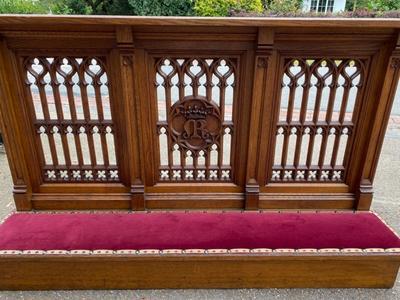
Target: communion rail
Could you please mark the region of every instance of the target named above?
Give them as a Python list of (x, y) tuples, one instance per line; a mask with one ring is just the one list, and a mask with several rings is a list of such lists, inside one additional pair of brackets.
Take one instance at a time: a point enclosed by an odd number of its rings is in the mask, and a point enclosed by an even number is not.
[(400, 73), (400, 20), (341, 19), (187, 18), (0, 16), (0, 102), (1, 126), (14, 184), (14, 197), (18, 210), (49, 209), (346, 209), (369, 210), (372, 198), (374, 176)]

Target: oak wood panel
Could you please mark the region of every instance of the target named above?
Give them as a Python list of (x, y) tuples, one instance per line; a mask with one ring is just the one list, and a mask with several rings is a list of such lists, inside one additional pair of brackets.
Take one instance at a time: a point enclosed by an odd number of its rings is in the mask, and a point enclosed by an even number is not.
[[(168, 191), (146, 193), (146, 209), (164, 210), (189, 209), (216, 210), (224, 209), (229, 210), (245, 209), (245, 193), (230, 193), (226, 192), (212, 193), (203, 193), (199, 192), (191, 193), (175, 193), (172, 190)], [(32, 195), (32, 204), (34, 209), (54, 210), (105, 209), (130, 209), (131, 193), (101, 193), (95, 191), (89, 194), (69, 193), (40, 193)], [(261, 193), (259, 196), (259, 209), (286, 210), (298, 210), (302, 209), (315, 210), (351, 210), (354, 206), (355, 196), (352, 194), (299, 194), (291, 193), (271, 194)]]
[(375, 288), (389, 288), (393, 286), (400, 263), (398, 255), (334, 255), (330, 256), (318, 255), (300, 255), (296, 256), (283, 254), (271, 256), (216, 255), (198, 256), (186, 256), (181, 257), (170, 255), (140, 257), (124, 256), (115, 257), (111, 256), (95, 257), (74, 256), (54, 257), (49, 256), (35, 257), (24, 256), (18, 257), (1, 257), (0, 266), (3, 271), (0, 274), (0, 288), (10, 290), (88, 289), (179, 288), (293, 288), (297, 287), (320, 288), (348, 288), (352, 287)]
[[(0, 62), (2, 66), (2, 72), (0, 72), (1, 84), (1, 97), (4, 101), (1, 101), (1, 131), (7, 146), (8, 158), (9, 163), (14, 186), (13, 190), (16, 207), (20, 210), (28, 210), (32, 209), (31, 202), (31, 194), (40, 177), (35, 172), (39, 169), (32, 166), (35, 162), (35, 158), (28, 161), (25, 155), (34, 154), (34, 150), (30, 153), (29, 146), (32, 148), (32, 139), (28, 137), (27, 142), (20, 141), (23, 136), (22, 132), (25, 130), (33, 130), (31, 124), (25, 124), (26, 118), (26, 112), (19, 100), (24, 99), (21, 96), (21, 91), (18, 79), (18, 70), (15, 66), (15, 58), (8, 48), (5, 41), (1, 39), (0, 52)], [(31, 166), (32, 173), (28, 172)], [(15, 108), (19, 103), (19, 109)], [(12, 85), (12, 82), (18, 83)], [(12, 126), (12, 130), (8, 129)], [(21, 129), (25, 126), (25, 129)]]
[(122, 209), (124, 210), (131, 209), (131, 194), (129, 193), (122, 194), (104, 193), (94, 193), (83, 195), (78, 193), (60, 194), (53, 193), (47, 194), (40, 193), (32, 195), (32, 208), (38, 210), (100, 210), (104, 209), (108, 210), (113, 209)]
[(114, 193), (121, 193), (128, 192), (129, 188), (120, 183), (93, 183), (89, 185), (84, 183), (74, 183), (70, 184), (66, 183), (47, 183), (41, 185), (37, 192), (40, 193), (75, 193), (87, 194), (89, 195), (92, 193), (101, 193), (105, 192)]
[[(3, 130), (13, 176), (21, 179), (13, 184), (19, 209), (29, 209), (30, 193), (34, 193), (35, 208), (88, 208), (126, 208), (126, 196), (131, 195), (131, 209), (136, 210), (164, 208), (266, 208), (369, 209), (372, 198), (372, 183), (399, 76), (399, 20), (348, 19), (230, 18), (28, 16), (4, 16), (0, 17), (0, 34), (2, 38), (1, 101)], [(219, 153), (215, 163), (210, 162), (211, 154), (205, 151), (206, 168), (221, 175), (224, 168), (230, 172), (228, 180), (209, 180), (211, 175), (207, 173), (206, 180), (196, 176), (181, 180), (168, 174), (169, 181), (160, 181), (160, 153), (164, 147), (159, 143), (157, 116), (163, 98), (158, 93), (159, 87), (166, 87), (166, 114), (171, 115), (174, 99), (170, 89), (177, 88), (181, 103), (188, 103), (188, 89), (192, 89), (194, 99), (204, 90), (203, 98), (191, 101), (217, 103), (222, 117), (219, 124), (230, 130), (227, 145), (222, 136), (218, 137)], [(203, 117), (211, 111), (186, 106), (187, 112), (174, 112), (185, 117), (185, 134), (208, 139), (211, 132)], [(67, 125), (84, 129), (87, 139), (87, 150), (75, 139), (78, 162), (75, 166), (66, 133), (61, 132), (61, 145), (55, 140), (59, 130)], [(76, 67), (81, 80), (66, 84), (68, 102), (61, 90), (63, 82), (56, 75), (73, 80), (58, 69), (58, 62), (63, 59), (78, 65), (83, 58), (83, 66)], [(95, 172), (118, 172), (118, 180), (112, 182), (110, 177), (83, 178), (70, 182), (60, 175), (66, 169)], [(92, 129), (100, 125), (112, 126), (117, 169), (111, 171), (106, 131), (102, 131), (100, 142), (95, 142)], [(173, 61), (180, 76), (177, 82), (165, 82), (173, 78), (164, 77), (164, 81), (155, 85), (157, 69), (155, 62)], [(93, 83), (94, 94), (89, 93), (85, 75), (97, 80), (101, 73), (87, 73), (88, 58), (96, 58), (107, 74), (107, 81)], [(200, 171), (197, 153), (186, 162), (188, 155), (180, 149), (181, 170)], [(38, 59), (51, 75), (50, 83), (28, 65), (29, 59)], [(108, 87), (112, 123), (105, 122), (102, 89)], [(40, 134), (47, 135), (51, 164), (45, 164), (44, 146), (35, 127), (48, 128)], [(36, 73), (38, 94), (33, 97), (26, 81), (27, 72)], [(84, 117), (81, 121), (76, 116), (74, 86), (78, 87)], [(222, 75), (226, 64), (235, 68), (231, 85)], [(45, 120), (34, 120), (38, 102), (44, 109)], [(96, 164), (98, 146), (104, 155), (104, 166)], [(284, 127), (282, 149), (279, 149), (277, 130)], [(91, 120), (92, 103), (98, 108), (99, 120)], [(108, 193), (114, 198), (108, 202), (93, 196)], [(281, 92), (284, 88), (289, 88), (286, 109)], [(67, 104), (71, 110), (72, 119), (65, 118), (63, 110)], [(193, 74), (197, 62), (204, 67), (199, 75)], [(315, 104), (310, 108), (312, 87), (316, 90)], [(52, 181), (42, 177), (47, 171), (58, 180)], [(230, 149), (228, 165), (223, 158), (225, 149)], [(299, 66), (303, 68), (297, 77), (290, 73)], [(234, 91), (232, 100), (227, 101), (228, 87)], [(341, 151), (344, 155), (343, 163), (335, 165)], [(326, 65), (329, 70), (328, 75), (318, 74)], [(205, 69), (208, 78), (204, 83), (200, 76)], [(167, 148), (169, 160), (174, 158), (169, 144)], [(345, 73), (345, 68), (356, 69), (353, 75)], [(163, 129), (171, 130), (172, 122), (166, 122)], [(300, 83), (301, 72), (305, 72), (306, 82)], [(170, 172), (180, 166), (169, 163)], [(274, 157), (280, 153), (280, 163), (276, 164)], [(91, 159), (89, 165), (84, 162), (85, 154)], [(304, 152), (308, 158), (305, 164), (301, 162)], [(291, 82), (285, 84), (285, 77), (289, 74)], [(298, 92), (302, 89), (303, 93), (298, 104)], [(233, 120), (224, 119), (228, 111)], [(360, 82), (352, 81), (361, 73)], [(303, 146), (309, 136), (308, 149)], [(321, 139), (320, 146), (316, 141), (319, 133)], [(312, 76), (317, 77), (317, 83), (312, 83)], [(323, 112), (327, 115), (322, 119), (318, 116)], [(312, 162), (315, 151), (318, 159)], [(334, 142), (330, 143), (331, 129)], [(317, 173), (308, 177), (310, 170)], [(340, 76), (344, 77), (344, 83), (340, 83)], [(65, 165), (59, 160), (64, 156)], [(185, 65), (179, 66), (181, 59)]]
[(232, 183), (200, 183), (196, 184), (184, 182), (185, 183), (159, 183), (151, 187), (146, 187), (146, 192), (152, 193), (153, 192), (169, 192), (198, 193), (205, 192), (205, 191), (214, 193), (229, 192), (242, 192), (243, 188), (239, 186)]

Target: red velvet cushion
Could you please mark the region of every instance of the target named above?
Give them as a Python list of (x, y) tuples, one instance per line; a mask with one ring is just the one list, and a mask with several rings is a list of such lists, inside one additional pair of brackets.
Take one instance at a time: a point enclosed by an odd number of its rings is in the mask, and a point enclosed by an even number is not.
[(154, 212), (152, 213), (104, 213), (96, 214), (82, 213), (40, 214), (20, 213), (12, 215), (0, 227), (0, 250), (64, 250), (83, 249), (87, 250), (106, 249), (110, 250), (133, 249), (203, 249), (222, 248), (226, 249), (239, 248), (354, 248), (400, 248), (400, 240), (378, 217), (371, 213), (245, 213), (235, 212), (215, 213), (173, 212), (162, 213)]

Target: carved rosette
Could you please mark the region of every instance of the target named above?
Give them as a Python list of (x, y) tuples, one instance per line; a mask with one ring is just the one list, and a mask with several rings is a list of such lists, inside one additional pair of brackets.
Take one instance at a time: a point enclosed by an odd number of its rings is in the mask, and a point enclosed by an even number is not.
[(391, 62), (390, 66), (395, 69), (399, 69), (400, 67), (400, 57), (393, 57)]
[(171, 135), (174, 141), (182, 148), (196, 152), (203, 150), (207, 150), (212, 144), (217, 143), (221, 133), (221, 118), (219, 108), (212, 102), (203, 97), (198, 96), (196, 97), (186, 97), (174, 104), (170, 110), (170, 121)]
[(257, 62), (257, 67), (262, 68), (267, 68), (268, 64), (268, 57), (262, 56), (260, 57), (258, 57)]

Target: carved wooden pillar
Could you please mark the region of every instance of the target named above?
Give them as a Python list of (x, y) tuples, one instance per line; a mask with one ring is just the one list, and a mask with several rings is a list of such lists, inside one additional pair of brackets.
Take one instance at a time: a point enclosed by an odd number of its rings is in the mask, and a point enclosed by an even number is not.
[(372, 201), (373, 191), (373, 182), (379, 157), (381, 150), (393, 103), (397, 88), (400, 75), (400, 34), (398, 34), (394, 51), (388, 54), (390, 57), (387, 65), (386, 72), (383, 78), (380, 94), (366, 118), (370, 123), (371, 129), (371, 134), (367, 136), (368, 140), (368, 146), (362, 149), (366, 154), (365, 159), (363, 162), (360, 184), (356, 193), (356, 210), (369, 210)]
[(268, 61), (272, 53), (272, 50), (274, 38), (274, 33), (272, 29), (264, 28), (259, 28), (256, 50), (254, 71), (253, 88), (252, 100), (249, 135), (248, 152), (245, 195), (245, 209), (254, 210), (259, 208), (259, 198), (260, 184), (262, 184), (258, 175), (258, 171), (260, 166), (260, 150), (261, 128), (263, 105), (265, 101), (269, 101), (266, 98), (266, 87), (268, 68)]
[(24, 110), (23, 95), (19, 85), (20, 79), (17, 72), (18, 68), (14, 54), (7, 47), (6, 42), (2, 40), (0, 43), (0, 121), (1, 132), (5, 145), (9, 164), (14, 185), (13, 190), (14, 198), (17, 210), (32, 210), (32, 205), (31, 201), (32, 195), (32, 183), (30, 173), (33, 178), (38, 170), (32, 165), (35, 161), (35, 152), (30, 140), (31, 133), (29, 125), (26, 124), (28, 119)]
[(135, 52), (132, 28), (129, 26), (117, 28), (116, 35), (118, 51), (120, 73), (116, 82), (117, 88), (121, 91), (116, 91), (120, 96), (121, 101), (119, 101), (121, 106), (119, 110), (123, 115), (122, 120), (126, 120), (121, 125), (124, 129), (126, 141), (124, 141), (127, 151), (124, 155), (128, 156), (127, 160), (129, 165), (128, 171), (130, 182), (131, 204), (132, 210), (145, 210), (145, 193), (143, 175), (144, 174), (141, 162), (140, 146), (142, 142), (140, 129), (141, 125), (140, 104), (135, 97)]

